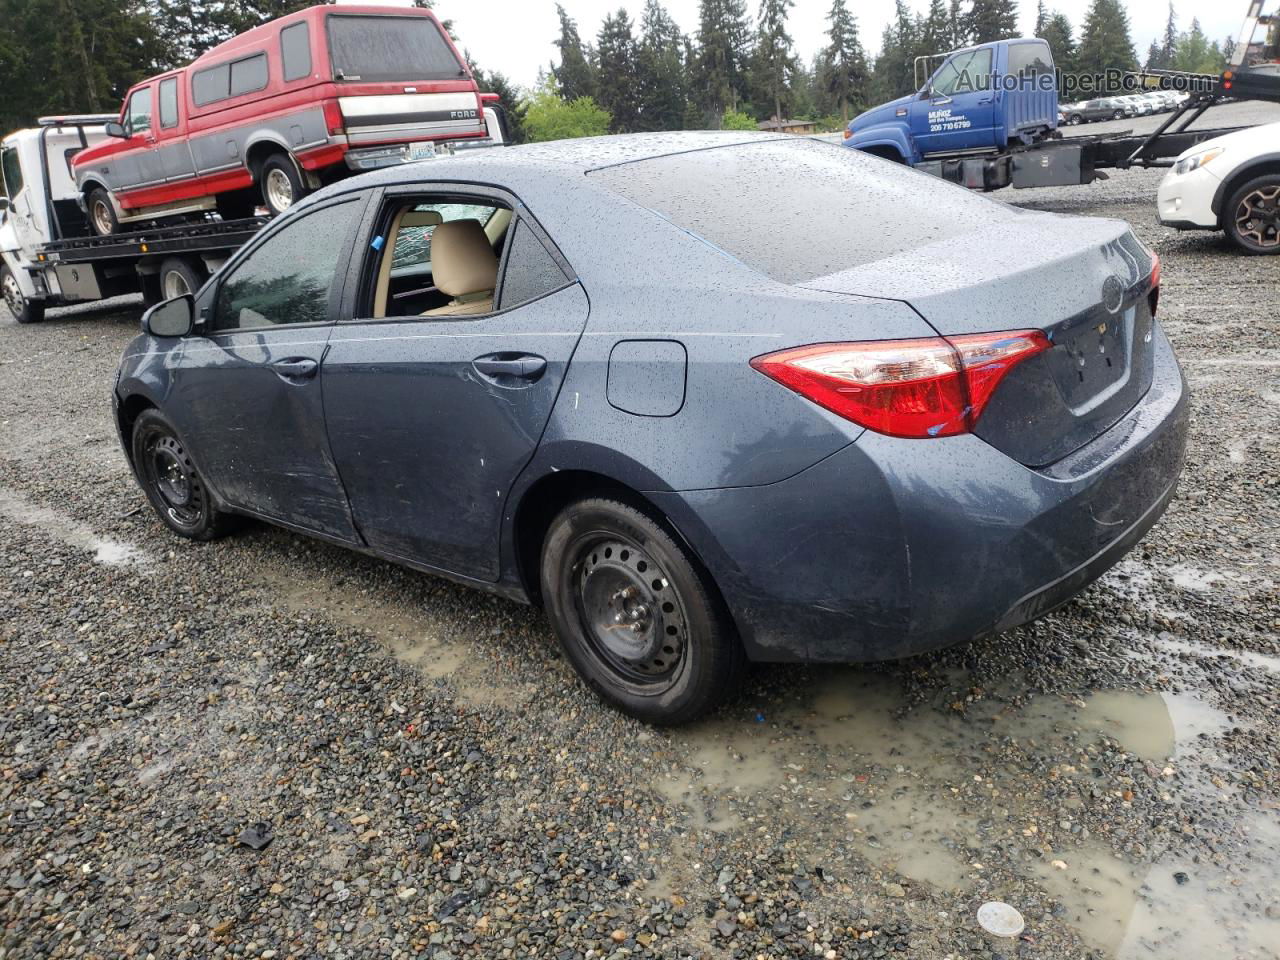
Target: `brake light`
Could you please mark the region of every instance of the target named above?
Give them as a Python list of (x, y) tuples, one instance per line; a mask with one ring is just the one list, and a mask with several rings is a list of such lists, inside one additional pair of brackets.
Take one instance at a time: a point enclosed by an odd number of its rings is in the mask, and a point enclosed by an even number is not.
[(1039, 330), (1020, 331), (889, 341), (813, 344), (756, 357), (750, 363), (755, 369), (841, 417), (881, 433), (903, 438), (931, 438), (971, 432), (1001, 380), (1015, 365), (1051, 347), (1049, 339)]
[(1162, 265), (1158, 254), (1152, 251), (1152, 268), (1150, 278), (1150, 290), (1148, 296), (1150, 311), (1153, 318), (1156, 314), (1159, 300), (1160, 286), (1162, 275)]
[(323, 105), (323, 115), (326, 127), (330, 136), (340, 136), (345, 135), (344, 118), (337, 100), (324, 100)]

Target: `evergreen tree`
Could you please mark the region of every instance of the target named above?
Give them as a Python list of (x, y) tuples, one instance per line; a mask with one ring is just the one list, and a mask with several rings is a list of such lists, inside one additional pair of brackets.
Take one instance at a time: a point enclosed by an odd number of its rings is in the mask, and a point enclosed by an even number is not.
[(611, 131), (616, 133), (636, 131), (639, 125), (639, 98), (637, 68), (637, 48), (632, 32), (632, 25), (624, 7), (620, 7), (615, 13), (605, 17), (597, 37), (597, 99), (599, 106), (611, 114)]
[(1178, 33), (1174, 5), (1170, 1), (1167, 21), (1160, 50), (1160, 56), (1156, 68), (1161, 69), (1172, 69), (1178, 45)]
[(154, 72), (165, 57), (151, 13), (140, 0), (0, 0), (0, 88), (6, 92), (0, 99), (0, 128), (4, 131), (33, 124), (39, 115), (87, 112), (116, 112), (130, 86)]
[(1130, 36), (1130, 27), (1127, 13), (1117, 0), (1092, 0), (1082, 30), (1080, 43), (1076, 55), (1076, 70), (1092, 74), (1101, 74), (1110, 69), (1129, 71), (1135, 68), (1137, 59)]
[(893, 99), (916, 90), (914, 61), (919, 45), (917, 31), (917, 22), (903, 0), (896, 0), (895, 17), (884, 29), (880, 52), (875, 61), (873, 80), (877, 101)]
[[(500, 72), (489, 73), (474, 62), (469, 52), (464, 51), (464, 57), (481, 91), (499, 94), (499, 101), (506, 119), (507, 134), (511, 143), (522, 143), (528, 138), (524, 129), (524, 117), (525, 103), (510, 80)], [(540, 78), (539, 87), (545, 82)]]
[(595, 71), (583, 46), (576, 24), (567, 14), (561, 5), (557, 3), (556, 8), (560, 25), (560, 37), (554, 42), (560, 53), (560, 63), (552, 68), (560, 94), (567, 102), (583, 97), (595, 95), (596, 89)]
[(735, 110), (745, 91), (747, 58), (749, 50), (749, 30), (746, 19), (745, 0), (700, 0), (697, 45), (694, 74), (706, 120), (717, 126), (722, 122), (726, 109)]
[(641, 22), (641, 37), (637, 52), (636, 66), (639, 91), (639, 130), (677, 130), (684, 126), (687, 98), (684, 53), (686, 42), (678, 26), (658, 0), (646, 0)]
[(1218, 74), (1225, 66), (1225, 59), (1216, 43), (1210, 43), (1203, 31), (1197, 18), (1193, 18), (1189, 31), (1179, 36), (1172, 64), (1172, 69), (1185, 72), (1209, 74)]
[(950, 17), (945, 0), (931, 0), (929, 8), (919, 27), (921, 53), (928, 55), (948, 53), (954, 48), (951, 44), (951, 26)]
[(1064, 14), (1054, 11), (1043, 29), (1036, 34), (1048, 43), (1057, 69), (1061, 72), (1070, 72), (1074, 70), (1076, 46), (1071, 23)]
[(1050, 13), (1046, 7), (1044, 0), (1038, 0), (1037, 13), (1034, 29), (1034, 36), (1042, 38), (1043, 32), (1047, 26), (1050, 18)]
[(759, 16), (757, 40), (754, 55), (754, 65), (757, 84), (762, 98), (772, 107), (772, 116), (779, 119), (784, 117), (783, 102), (795, 73), (797, 65), (792, 46), (792, 39), (785, 28), (788, 11), (793, 5), (793, 0), (762, 0)]
[(1018, 36), (1017, 24), (1018, 18), (1016, 0), (973, 0), (969, 15), (969, 32), (974, 43), (983, 43)]
[(948, 15), (950, 29), (948, 51), (958, 49), (966, 45), (969, 38), (967, 19), (962, 9), (961, 0), (950, 0)]
[(850, 12), (845, 0), (833, 0), (833, 6), (828, 16), (829, 28), (827, 34), (831, 42), (826, 48), (820, 75), (825, 74), (825, 90), (834, 97), (843, 122), (848, 123), (851, 107), (863, 104), (863, 93), (867, 80), (867, 60), (858, 35), (857, 21)]

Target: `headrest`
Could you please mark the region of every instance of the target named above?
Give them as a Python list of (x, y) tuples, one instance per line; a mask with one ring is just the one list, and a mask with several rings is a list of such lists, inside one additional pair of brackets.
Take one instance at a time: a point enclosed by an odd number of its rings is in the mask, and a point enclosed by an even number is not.
[(427, 227), (439, 225), (443, 222), (441, 214), (433, 210), (420, 211), (416, 210), (407, 210), (401, 216), (400, 227)]
[(477, 219), (467, 219), (443, 223), (436, 227), (431, 236), (431, 256), (433, 281), (439, 290), (452, 297), (493, 291), (496, 286), (498, 262), (483, 228)]

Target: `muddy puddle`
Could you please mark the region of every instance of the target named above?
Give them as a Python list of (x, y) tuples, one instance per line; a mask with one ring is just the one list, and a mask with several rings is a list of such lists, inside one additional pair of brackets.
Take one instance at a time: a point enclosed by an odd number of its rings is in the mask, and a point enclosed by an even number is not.
[(282, 603), (297, 612), (324, 617), (334, 622), (368, 632), (383, 644), (391, 654), (433, 680), (446, 680), (461, 701), (476, 705), (488, 705), (510, 694), (483, 682), (473, 651), (465, 644), (443, 639), (433, 628), (433, 618), (408, 604), (385, 597), (372, 590), (325, 581), (301, 582), (268, 573), (271, 601)]
[[(1086, 944), (1119, 957), (1217, 956), (1211, 952), (1185, 953), (1172, 935), (1194, 924), (1209, 942), (1224, 943), (1236, 906), (1247, 896), (1267, 898), (1260, 907), (1241, 913), (1231, 941), (1247, 949), (1280, 943), (1280, 933), (1264, 912), (1280, 877), (1280, 830), (1274, 822), (1252, 822), (1240, 829), (1255, 867), (1228, 871), (1174, 860), (1138, 864), (1116, 859), (1108, 845), (1082, 828), (1079, 798), (1050, 807), (1052, 823), (1044, 824), (1043, 777), (1075, 777), (1087, 787), (1113, 788), (1092, 778), (1088, 749), (1118, 749), (1160, 769), (1195, 768), (1197, 752), (1236, 723), (1214, 706), (1192, 695), (1101, 690), (1084, 700), (1028, 691), (1013, 677), (994, 690), (976, 690), (963, 672), (948, 673), (943, 689), (926, 702), (910, 704), (895, 675), (858, 668), (832, 668), (816, 682), (754, 710), (742, 710), (673, 734), (671, 743), (682, 760), (653, 784), (658, 793), (687, 811), (690, 830), (727, 833), (807, 832), (825, 863), (847, 875), (866, 874), (866, 864), (945, 894), (973, 894), (996, 866), (983, 855), (1015, 841), (1044, 855), (1014, 866), (1062, 904), (1065, 917)], [(1195, 891), (1173, 879), (1178, 872), (1194, 879)]]
[(148, 565), (149, 559), (141, 549), (129, 543), (98, 535), (92, 528), (49, 508), (33, 502), (11, 490), (0, 487), (0, 515), (16, 523), (35, 528), (72, 548), (92, 554), (95, 561), (106, 566), (116, 567)]

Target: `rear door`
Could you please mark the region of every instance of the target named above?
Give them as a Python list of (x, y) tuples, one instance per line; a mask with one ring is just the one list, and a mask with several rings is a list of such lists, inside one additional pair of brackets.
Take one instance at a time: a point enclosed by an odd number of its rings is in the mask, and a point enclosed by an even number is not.
[[(380, 552), (480, 580), (497, 580), (499, 528), (507, 493), (538, 444), (588, 314), (587, 297), (547, 235), (513, 197), (497, 191), (443, 186), (386, 194), (372, 228), (373, 235), (346, 321), (335, 326), (323, 364), (324, 402), (330, 444), (360, 532)], [(401, 233), (395, 218), (410, 211), (418, 224), (435, 212), (445, 221), (482, 218), (500, 257), (495, 301), (481, 314), (419, 315), (449, 298), (433, 293), (429, 226)]]
[(990, 147), (995, 145), (995, 106), (992, 85), (992, 48), (985, 47), (957, 52), (943, 64), (931, 79), (927, 99), (914, 102), (912, 108), (912, 134), (921, 153), (947, 152)]

